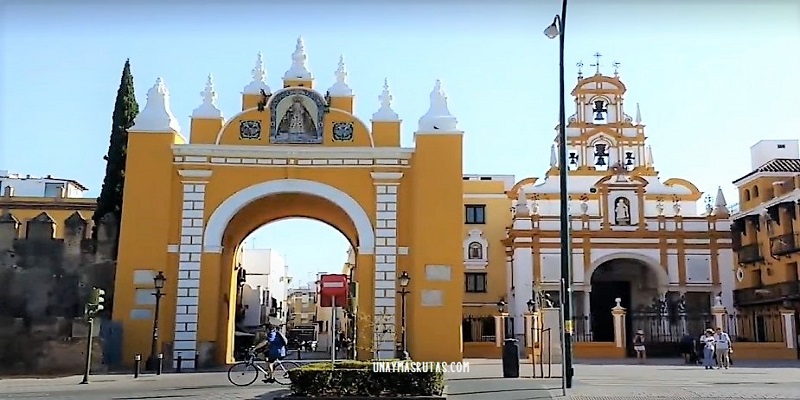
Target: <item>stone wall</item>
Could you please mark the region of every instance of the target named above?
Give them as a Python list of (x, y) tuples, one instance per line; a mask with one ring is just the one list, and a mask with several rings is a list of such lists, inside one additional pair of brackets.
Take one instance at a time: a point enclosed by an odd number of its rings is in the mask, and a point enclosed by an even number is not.
[[(46, 212), (28, 223), (26, 239), (19, 238), (20, 222), (8, 210), (0, 213), (0, 373), (42, 374), (47, 373), (80, 373), (83, 369), (86, 331), (83, 319), (84, 305), (88, 300), (92, 287), (99, 287), (106, 291), (103, 317), (111, 314), (115, 265), (113, 258), (113, 244), (117, 231), (117, 223), (111, 218), (104, 218), (98, 227), (98, 242), (89, 239), (90, 224), (77, 212), (64, 221), (54, 221)], [(54, 238), (54, 225), (64, 223), (64, 238)], [(99, 350), (94, 354), (98, 362), (103, 356)], [(98, 350), (102, 344), (98, 337)]]

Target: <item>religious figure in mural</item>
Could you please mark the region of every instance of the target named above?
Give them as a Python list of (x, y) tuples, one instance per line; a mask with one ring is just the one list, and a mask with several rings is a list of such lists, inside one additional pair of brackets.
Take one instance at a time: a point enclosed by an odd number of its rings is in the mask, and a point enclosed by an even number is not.
[(618, 198), (615, 204), (615, 221), (617, 225), (630, 225), (630, 211), (629, 207), (625, 198)]
[(314, 100), (304, 95), (294, 94), (279, 100), (277, 106), (273, 108), (274, 116), (278, 121), (273, 120), (274, 133), (271, 136), (271, 143), (303, 144), (306, 143), (321, 143), (322, 137), (315, 115), (319, 107), (315, 107)]

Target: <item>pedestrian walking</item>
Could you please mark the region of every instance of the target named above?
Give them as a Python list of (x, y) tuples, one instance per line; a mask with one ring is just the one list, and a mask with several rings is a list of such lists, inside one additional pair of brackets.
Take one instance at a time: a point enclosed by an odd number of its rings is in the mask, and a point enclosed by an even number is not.
[(717, 327), (716, 332), (714, 336), (716, 349), (716, 356), (717, 364), (719, 369), (723, 368), (728, 369), (730, 365), (730, 354), (732, 351), (732, 345), (730, 337), (727, 333), (723, 331), (721, 327)]
[(703, 365), (706, 370), (713, 369), (714, 363), (714, 354), (716, 346), (715, 347), (714, 331), (710, 328), (705, 331), (704, 335), (699, 339), (703, 345)]

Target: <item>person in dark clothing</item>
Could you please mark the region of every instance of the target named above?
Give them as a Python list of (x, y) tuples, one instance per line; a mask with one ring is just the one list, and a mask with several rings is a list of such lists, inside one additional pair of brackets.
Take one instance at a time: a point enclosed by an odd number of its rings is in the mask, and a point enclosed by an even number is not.
[(686, 364), (695, 364), (697, 361), (695, 346), (695, 340), (692, 336), (687, 333), (684, 333), (680, 341), (680, 351), (684, 358)]

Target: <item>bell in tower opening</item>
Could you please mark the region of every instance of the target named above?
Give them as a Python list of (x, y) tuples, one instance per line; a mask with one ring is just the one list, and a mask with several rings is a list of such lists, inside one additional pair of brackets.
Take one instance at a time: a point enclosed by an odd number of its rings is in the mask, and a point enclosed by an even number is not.
[(607, 116), (608, 110), (607, 105), (605, 100), (595, 100), (594, 103), (593, 114), (594, 112), (594, 124), (603, 124), (607, 122)]
[(608, 145), (605, 143), (599, 143), (594, 145), (595, 149), (594, 155), (595, 157), (595, 161), (594, 165), (596, 170), (608, 170), (608, 164), (609, 158)]
[(625, 152), (625, 160), (624, 165), (625, 169), (629, 171), (632, 170), (635, 166), (635, 158), (633, 154), (633, 152)]

